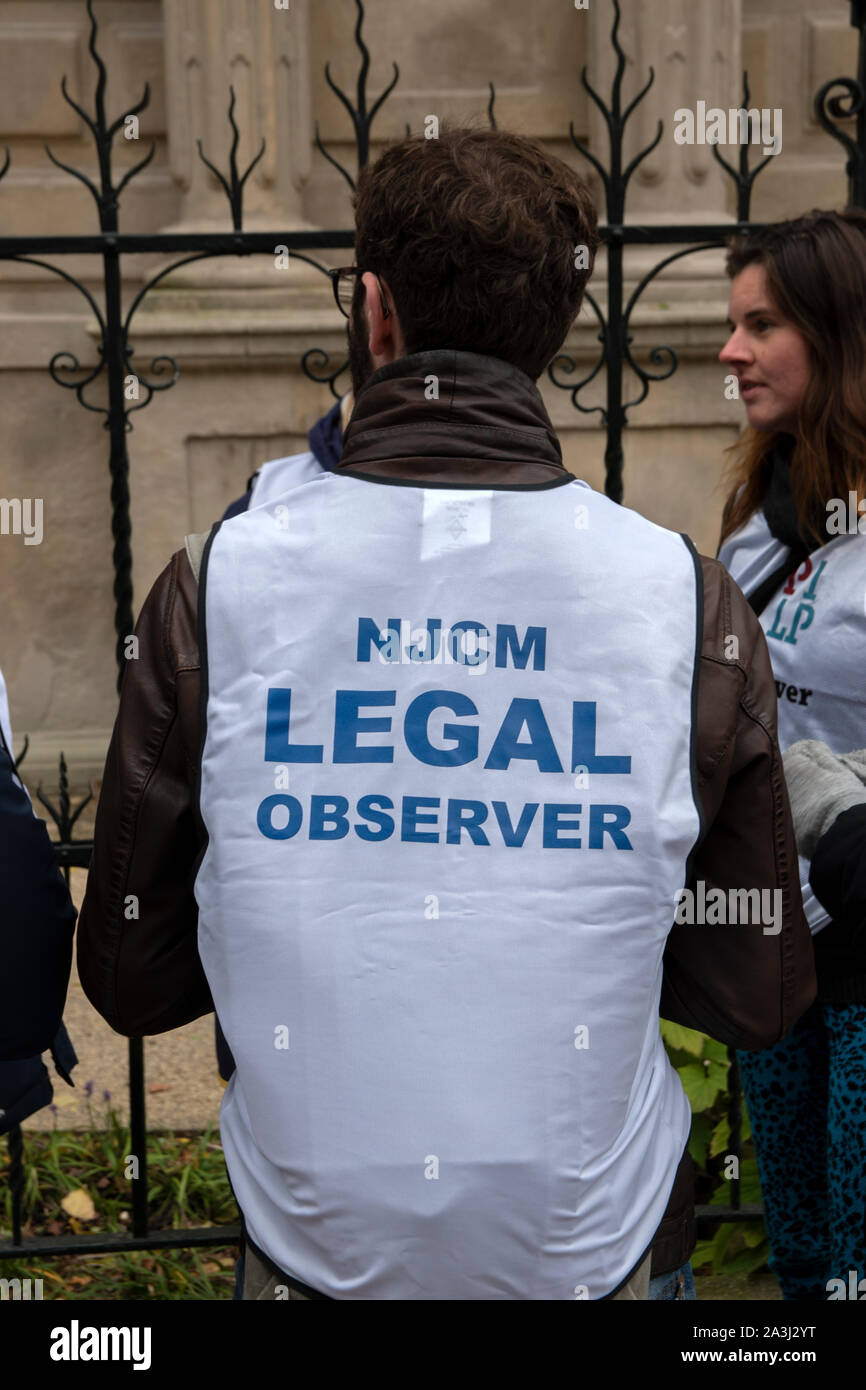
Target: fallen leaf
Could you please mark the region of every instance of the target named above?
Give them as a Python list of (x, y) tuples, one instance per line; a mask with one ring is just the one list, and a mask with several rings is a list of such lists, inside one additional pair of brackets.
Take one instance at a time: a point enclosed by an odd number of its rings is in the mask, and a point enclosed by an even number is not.
[(85, 1221), (93, 1220), (96, 1216), (96, 1210), (90, 1195), (83, 1187), (67, 1194), (62, 1200), (61, 1207), (67, 1212), (70, 1217)]
[(153, 1084), (148, 1087), (148, 1093), (153, 1094), (171, 1090), (172, 1088), (170, 1084)]

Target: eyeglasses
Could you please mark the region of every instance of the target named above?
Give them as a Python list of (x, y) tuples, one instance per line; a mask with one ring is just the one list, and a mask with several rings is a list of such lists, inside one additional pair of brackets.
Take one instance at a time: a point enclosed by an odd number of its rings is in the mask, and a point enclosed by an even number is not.
[[(355, 286), (355, 276), (364, 273), (359, 266), (332, 268), (328, 272), (332, 280), (335, 300), (339, 308), (346, 318), (350, 318)], [(374, 273), (379, 290), (382, 307), (383, 317), (387, 319), (391, 314), (380, 278)]]

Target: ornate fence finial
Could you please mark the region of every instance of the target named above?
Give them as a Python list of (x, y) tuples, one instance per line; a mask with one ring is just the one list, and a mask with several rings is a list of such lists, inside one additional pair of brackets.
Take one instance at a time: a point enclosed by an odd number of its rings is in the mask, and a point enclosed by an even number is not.
[(87, 0), (87, 10), (91, 25), (88, 49), (97, 68), (98, 75), (94, 98), (94, 116), (90, 115), (68, 92), (66, 74), (61, 80), (61, 91), (65, 101), (82, 119), (90, 131), (96, 148), (100, 174), (99, 189), (88, 176), (57, 158), (46, 143), (44, 147), (51, 162), (84, 184), (92, 195), (98, 209), (101, 231), (112, 232), (117, 230), (118, 198), (124, 187), (151, 162), (156, 152), (156, 142), (152, 139), (149, 150), (144, 158), (127, 170), (116, 187), (112, 181), (111, 156), (114, 137), (129, 116), (137, 115), (148, 106), (150, 99), (150, 86), (146, 81), (141, 99), (108, 125), (105, 113), (105, 94), (107, 75), (105, 65), (96, 47), (96, 39), (98, 27), (91, 0)]
[[(352, 122), (356, 141), (358, 170), (365, 166), (369, 159), (370, 130), (375, 116), (399, 79), (399, 69), (397, 63), (393, 62), (394, 76), (368, 111), (366, 86), (371, 57), (362, 37), (364, 10), (362, 0), (355, 0), (357, 15), (354, 37), (362, 56), (357, 82), (357, 105), (353, 106), (346, 94), (335, 84), (330, 75), (330, 64), (326, 63), (324, 71), (327, 83), (346, 109)], [(315, 145), (329, 162), (339, 171), (353, 191), (355, 187), (355, 181), (342, 164), (327, 151), (320, 138), (318, 122), (315, 122)]]
[(621, 16), (619, 0), (613, 0), (614, 20), (611, 32), (611, 44), (617, 56), (617, 65), (611, 87), (610, 105), (606, 104), (589, 82), (585, 64), (581, 72), (581, 83), (603, 117), (608, 131), (610, 153), (609, 170), (577, 139), (572, 121), (569, 127), (571, 140), (575, 147), (593, 166), (601, 179), (605, 192), (608, 224), (617, 224), (623, 222), (625, 199), (628, 183), (638, 167), (660, 142), (664, 130), (663, 122), (659, 119), (655, 138), (637, 154), (623, 171), (623, 139), (627, 122), (653, 85), (655, 76), (654, 69), (650, 66), (648, 80), (623, 112), (622, 107), (622, 83), (627, 59), (619, 41), (618, 33)]
[[(775, 156), (771, 152), (751, 171), (749, 165), (749, 141), (740, 141), (739, 168), (735, 169), (719, 152), (718, 143), (713, 143), (711, 147), (713, 157), (732, 179), (737, 189), (737, 219), (740, 223), (749, 221), (752, 188), (756, 178)], [(743, 70), (743, 96), (741, 109), (747, 111), (750, 98), (750, 90), (748, 82), (748, 72)]]
[[(857, 207), (866, 207), (866, 153), (863, 148), (866, 137), (866, 14), (866, 0), (852, 4), (852, 21), (860, 30), (858, 79), (843, 77), (832, 79), (821, 86), (814, 99), (814, 110), (816, 118), (823, 128), (841, 144), (847, 153), (846, 172), (849, 183), (849, 203)], [(854, 139), (837, 125), (836, 121), (856, 117), (858, 138)], [(842, 88), (833, 96), (829, 95), (834, 88)]]
[(489, 124), (491, 130), (497, 130), (497, 123), (494, 114), (494, 107), (496, 96), (494, 84), (491, 80), (489, 84), (490, 97), (487, 109)]
[(237, 162), (237, 152), (240, 138), (238, 128), (234, 118), (235, 91), (231, 84), (228, 118), (233, 134), (229, 157), (229, 181), (204, 154), (201, 139), (196, 141), (199, 155), (205, 165), (215, 175), (225, 192), (230, 205), (234, 232), (242, 231), (242, 217), (243, 191), (247, 180), (265, 152), (266, 144), (263, 136), (259, 150), (243, 174), (239, 176)]
[(59, 793), (59, 808), (55, 807), (49, 799), (43, 795), (41, 782), (37, 788), (37, 798), (49, 813), (57, 829), (61, 844), (70, 845), (72, 838), (72, 831), (83, 810), (93, 798), (92, 787), (89, 787), (87, 796), (83, 798), (74, 811), (70, 814), (71, 805), (69, 793), (68, 767), (62, 751), (59, 758), (59, 779), (58, 783)]

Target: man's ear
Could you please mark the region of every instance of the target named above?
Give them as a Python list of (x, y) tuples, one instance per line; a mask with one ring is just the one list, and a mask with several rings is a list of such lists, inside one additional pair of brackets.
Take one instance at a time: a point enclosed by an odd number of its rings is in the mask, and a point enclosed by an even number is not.
[(392, 295), (384, 279), (380, 277), (390, 312), (387, 318), (383, 311), (382, 301), (376, 276), (371, 272), (365, 272), (362, 279), (366, 292), (365, 302), (369, 350), (375, 368), (388, 364), (404, 354), (404, 342)]

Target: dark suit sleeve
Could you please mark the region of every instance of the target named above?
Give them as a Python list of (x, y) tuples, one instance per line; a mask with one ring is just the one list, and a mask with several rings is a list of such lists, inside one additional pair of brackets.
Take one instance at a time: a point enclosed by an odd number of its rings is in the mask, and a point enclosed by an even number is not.
[(60, 1027), (70, 975), (75, 912), (44, 823), (35, 817), (29, 798), (15, 780), (13, 759), (0, 733), (0, 1061), (30, 1060), (49, 1048)]

